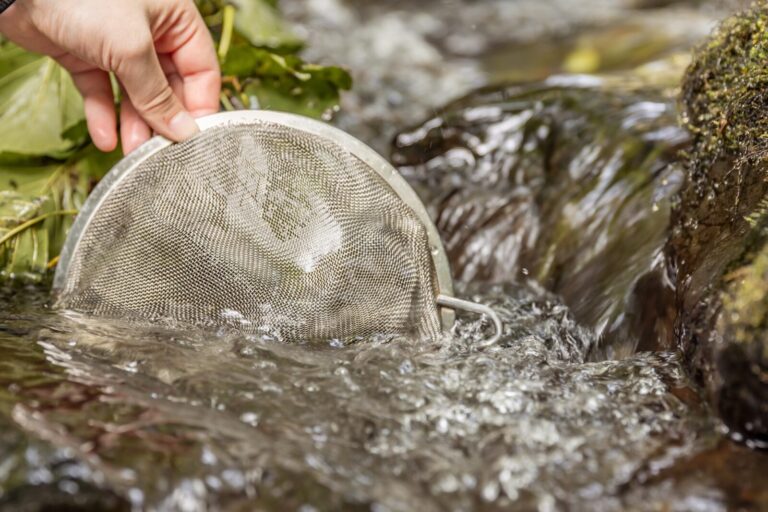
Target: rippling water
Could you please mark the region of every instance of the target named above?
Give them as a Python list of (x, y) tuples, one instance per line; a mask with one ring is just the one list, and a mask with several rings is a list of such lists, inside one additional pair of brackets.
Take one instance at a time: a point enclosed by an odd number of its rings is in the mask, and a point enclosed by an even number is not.
[[(691, 396), (686, 379), (674, 354), (645, 353), (620, 361), (584, 362), (595, 341), (591, 333), (575, 324), (566, 306), (534, 285), (509, 285), (469, 296), (494, 305), (503, 316), (506, 330), (500, 346), (480, 351), (472, 344), (491, 330), (482, 319), (460, 319), (453, 333), (434, 346), (389, 337), (346, 346), (334, 342), (293, 346), (231, 333), (178, 332), (40, 312), (30, 291), (24, 304), (3, 308), (0, 338), (2, 361), (0, 406), (6, 426), (0, 448), (6, 454), (0, 472), (6, 502), (20, 504), (33, 493), (56, 502), (69, 495), (103, 504), (116, 500), (161, 510), (252, 509), (332, 510), (341, 507), (381, 510), (495, 510), (513, 505), (521, 509), (549, 510), (594, 504), (607, 511), (627, 506), (624, 497), (642, 471), (671, 464), (680, 455), (711, 447), (717, 436), (715, 425)], [(5, 292), (5, 300), (15, 302), (18, 289)], [(81, 492), (91, 485), (104, 491)]]

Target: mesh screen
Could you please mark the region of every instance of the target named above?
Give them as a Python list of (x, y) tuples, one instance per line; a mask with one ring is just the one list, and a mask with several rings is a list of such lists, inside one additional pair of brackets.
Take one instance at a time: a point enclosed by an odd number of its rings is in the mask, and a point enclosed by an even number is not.
[(434, 338), (439, 331), (434, 268), (426, 230), (415, 214), (374, 170), (336, 143), (297, 129), (264, 121), (252, 124), (213, 128), (188, 142), (172, 145), (146, 160), (115, 187), (95, 212), (71, 261), (67, 278), (59, 298), (58, 306), (94, 315), (155, 320), (169, 319), (204, 326), (230, 325), (249, 332), (269, 331), (288, 341), (368, 336), (384, 332)]

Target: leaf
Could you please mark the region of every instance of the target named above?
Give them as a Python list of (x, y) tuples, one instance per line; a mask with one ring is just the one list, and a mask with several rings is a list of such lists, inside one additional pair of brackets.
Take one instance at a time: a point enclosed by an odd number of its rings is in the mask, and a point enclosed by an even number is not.
[(222, 14), (225, 6), (230, 5), (236, 8), (234, 23), (235, 31), (239, 37), (252, 46), (282, 53), (290, 53), (298, 51), (304, 45), (303, 40), (297, 37), (280, 15), (277, 9), (275, 0), (196, 0), (197, 5), (217, 41), (222, 21)]
[[(39, 224), (19, 234), (0, 246), (0, 276), (22, 276), (29, 279), (44, 272), (49, 252), (47, 247), (41, 247), (40, 239), (48, 240), (44, 224)], [(0, 194), (0, 237), (4, 237), (13, 229), (22, 224), (21, 220), (27, 221), (41, 214), (46, 207), (46, 198), (42, 197), (31, 201), (26, 200), (20, 196), (3, 190)]]
[(338, 67), (306, 64), (299, 58), (293, 55), (278, 55), (265, 50), (237, 44), (231, 48), (222, 67), (224, 74), (238, 77), (247, 81), (244, 92), (249, 99), (252, 107), (293, 112), (318, 118), (322, 117), (338, 106), (340, 98), (340, 90), (350, 89), (352, 80), (348, 72)]
[(31, 53), (19, 47), (9, 43), (0, 44), (0, 76), (4, 76), (25, 65), (41, 58), (39, 55)]
[(0, 190), (15, 193), (27, 198), (44, 195), (46, 191), (48, 184), (59, 165), (55, 164), (46, 166), (4, 166), (0, 167)]
[(274, 5), (265, 0), (232, 0), (231, 4), (235, 6), (237, 10), (235, 18), (235, 31), (253, 46), (284, 52), (298, 51), (303, 45), (303, 41), (295, 35), (281, 17)]
[(71, 130), (84, 122), (83, 101), (75, 87), (69, 74), (52, 59), (23, 52), (11, 44), (5, 44), (0, 49), (0, 71), (4, 69), (8, 72), (0, 77), (0, 156), (47, 156), (60, 157), (64, 156), (83, 142), (83, 131)]
[(90, 144), (66, 162), (57, 162), (46, 165), (0, 165), (0, 239), (11, 237), (0, 245), (0, 275), (21, 277), (30, 280), (38, 279), (46, 270), (49, 262), (58, 255), (73, 221), (72, 212), (80, 208), (95, 184), (120, 158), (120, 151), (104, 154)]

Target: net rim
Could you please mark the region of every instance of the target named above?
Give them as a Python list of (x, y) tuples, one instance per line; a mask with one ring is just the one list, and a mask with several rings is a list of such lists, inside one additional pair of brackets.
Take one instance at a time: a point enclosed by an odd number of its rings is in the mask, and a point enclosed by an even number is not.
[[(300, 115), (274, 111), (249, 110), (219, 113), (195, 119), (201, 131), (221, 127), (250, 124), (257, 122), (271, 122), (309, 133), (333, 142), (345, 149), (376, 172), (417, 216), (426, 229), (438, 288), (437, 295), (453, 296), (453, 286), (448, 258), (438, 232), (424, 205), (409, 184), (387, 160), (361, 141), (341, 130), (323, 122)], [(65, 289), (73, 256), (78, 253), (79, 245), (95, 214), (111, 192), (146, 160), (173, 143), (162, 136), (155, 136), (119, 161), (102, 179), (87, 198), (75, 220), (62, 248), (53, 281), (53, 291)], [(449, 328), (454, 323), (454, 313), (450, 308), (440, 307), (442, 328)]]

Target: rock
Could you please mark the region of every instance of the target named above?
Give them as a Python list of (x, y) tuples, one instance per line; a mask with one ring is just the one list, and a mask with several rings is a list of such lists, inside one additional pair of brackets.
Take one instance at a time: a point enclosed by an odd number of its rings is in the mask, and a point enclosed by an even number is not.
[[(562, 295), (580, 322), (593, 328), (602, 338), (605, 355), (629, 355), (639, 346), (651, 345), (668, 326), (657, 322), (658, 310), (665, 311), (664, 301), (645, 301), (636, 291), (656, 297), (672, 297), (658, 266), (666, 237), (671, 199), (682, 177), (677, 154), (688, 143), (685, 131), (678, 127), (673, 98), (662, 88), (636, 88), (627, 83), (612, 84), (597, 77), (552, 78), (546, 82), (482, 90), (452, 104), (422, 124), (397, 136), (391, 158), (425, 201), (441, 233), (457, 279), (463, 282), (497, 283), (535, 278), (552, 292)], [(642, 323), (651, 317), (653, 326)]]
[(757, 2), (753, 8), (725, 21), (709, 41), (697, 52), (686, 76), (683, 87), (684, 122), (693, 135), (693, 146), (687, 166), (687, 178), (673, 215), (672, 232), (667, 251), (669, 266), (676, 278), (679, 344), (699, 380), (705, 384), (722, 417), (736, 438), (745, 438), (752, 444), (768, 444), (768, 261), (767, 211), (768, 175), (768, 76), (765, 66), (768, 55), (768, 6)]

